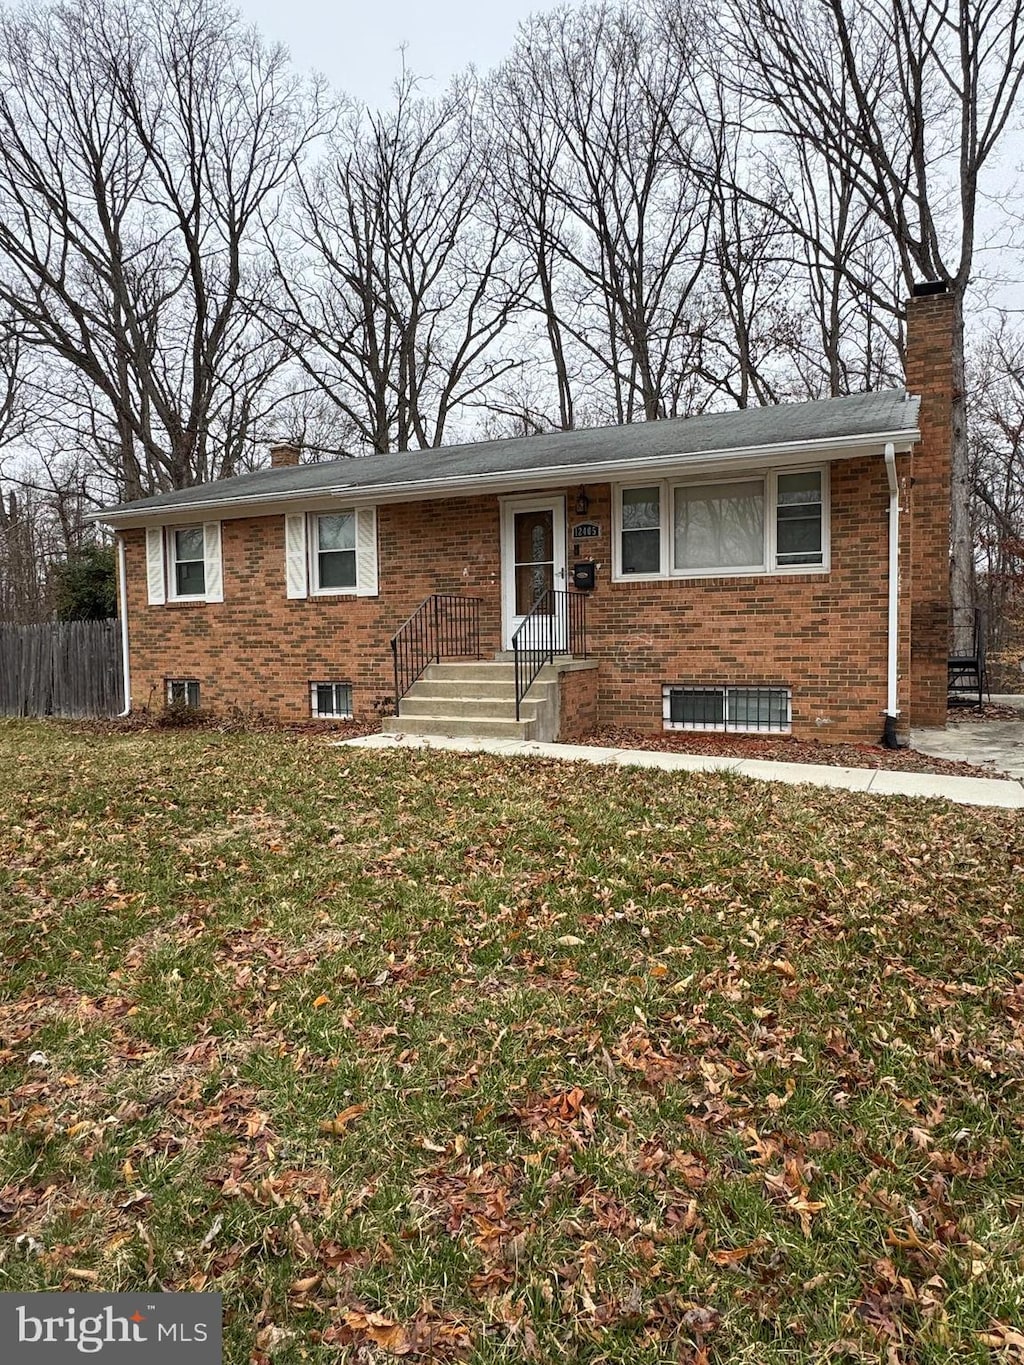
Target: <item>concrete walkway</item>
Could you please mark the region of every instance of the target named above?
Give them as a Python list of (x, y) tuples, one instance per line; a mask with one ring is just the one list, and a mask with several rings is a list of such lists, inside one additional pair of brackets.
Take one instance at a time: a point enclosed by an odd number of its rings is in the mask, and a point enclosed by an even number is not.
[(431, 748), (460, 752), (552, 758), (561, 760), (658, 768), (671, 771), (697, 772), (708, 771), (728, 772), (760, 780), (812, 785), (882, 795), (940, 798), (960, 804), (1024, 809), (1024, 785), (1014, 780), (954, 776), (887, 770), (778, 762), (705, 755), (593, 747), (531, 741), (377, 734), (340, 742), (339, 745), (371, 749), (394, 748)]

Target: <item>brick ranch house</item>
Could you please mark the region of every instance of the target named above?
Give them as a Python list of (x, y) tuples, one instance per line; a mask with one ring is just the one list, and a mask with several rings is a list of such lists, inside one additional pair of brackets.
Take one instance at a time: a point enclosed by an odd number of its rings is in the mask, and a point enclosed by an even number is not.
[[(135, 708), (178, 701), (207, 708), (257, 710), (285, 721), (394, 715), (398, 665), (399, 716), (384, 723), (393, 729), (573, 739), (595, 725), (790, 732), (802, 738), (873, 742), (919, 724), (944, 724), (948, 643), (948, 508), (950, 491), (952, 298), (931, 286), (908, 302), (907, 393), (898, 391), (313, 464), (299, 464), (296, 449), (276, 446), (271, 469), (112, 507), (98, 517), (117, 531), (127, 695)], [(546, 663), (516, 709), (512, 663), (493, 660), (519, 648), (520, 689)], [(472, 667), (452, 660), (455, 653), (481, 657)]]

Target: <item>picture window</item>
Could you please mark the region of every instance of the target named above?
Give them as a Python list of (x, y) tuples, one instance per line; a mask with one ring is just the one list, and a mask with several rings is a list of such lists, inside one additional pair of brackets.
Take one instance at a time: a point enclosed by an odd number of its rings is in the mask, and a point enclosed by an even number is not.
[(774, 573), (827, 567), (827, 476), (825, 467), (795, 472), (770, 471), (756, 476), (695, 483), (670, 481), (618, 489), (615, 579), (683, 577)]

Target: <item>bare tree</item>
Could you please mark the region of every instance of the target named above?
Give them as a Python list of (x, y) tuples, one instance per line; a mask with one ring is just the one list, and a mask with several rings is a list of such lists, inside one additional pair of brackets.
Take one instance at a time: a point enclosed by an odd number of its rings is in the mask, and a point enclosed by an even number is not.
[(567, 232), (569, 214), (560, 185), (565, 138), (556, 115), (555, 72), (546, 78), (534, 61), (522, 61), (513, 56), (489, 82), (486, 91), (489, 127), (493, 141), (491, 160), (495, 172), (493, 192), (510, 211), (513, 235), (533, 266), (534, 284), (525, 300), (529, 314), (540, 319), (543, 329), (542, 347), (549, 360), (554, 381), (555, 411), (549, 413), (543, 390), (522, 374), (516, 375), (515, 391), (506, 393), (501, 402), (501, 416), (511, 420), (516, 435), (549, 429), (570, 430), (577, 425), (577, 387), (582, 381), (582, 367), (573, 352), (573, 318), (566, 317), (568, 268), (560, 244)]
[(1011, 691), (1021, 685), (1019, 661), (1024, 655), (1024, 334), (1004, 322), (990, 330), (968, 359), (972, 401), (969, 435), (972, 494), (972, 518), (980, 598), (986, 610), (990, 648), (996, 667), (1009, 668), (1005, 679)]
[(499, 342), (520, 301), (524, 285), (521, 253), (514, 251), (503, 215), (492, 212), (485, 191), (487, 168), (472, 81), (458, 82), (437, 100), (418, 96), (414, 78), (406, 73), (397, 85), (394, 107), (383, 113), (353, 112), (331, 139), (330, 154), (299, 180), (287, 245), (277, 248), (278, 274), (289, 304), (295, 358), (309, 379), (336, 405), (340, 421), (363, 449), (380, 452), (439, 446), (460, 414), (487, 403), (492, 385), (519, 363), (501, 350)]
[(709, 204), (698, 183), (680, 171), (671, 154), (683, 115), (686, 75), (675, 53), (656, 41), (642, 9), (601, 5), (535, 16), (522, 31), (513, 54), (498, 74), (491, 102), (508, 133), (503, 178), (505, 192), (517, 206), (520, 237), (533, 255), (540, 289), (537, 298), (554, 364), (560, 425), (575, 421), (573, 388), (605, 408), (605, 417), (621, 422), (688, 411), (694, 399), (693, 372), (705, 306), (702, 285), (711, 227)]
[(0, 14), (0, 295), (19, 322), (24, 342), (48, 354), (76, 379), (80, 406), (97, 428), (98, 450), (124, 495), (131, 497), (233, 473), (271, 377), (283, 361), (279, 341), (257, 322), (253, 302), (266, 286), (266, 269), (258, 260), (257, 219), (279, 197), (303, 150), (324, 124), (317, 90), (307, 99), (280, 49), (270, 49), (215, 0), (74, 0)]
[(967, 643), (973, 620), (973, 579), (962, 310), (975, 259), (975, 237), (982, 178), (1018, 104), (1024, 73), (1024, 0), (869, 0), (855, 6), (844, 0), (725, 0), (719, 44), (732, 53), (738, 84), (758, 100), (764, 112), (763, 130), (808, 150), (882, 223), (898, 256), (906, 288), (917, 278), (948, 282), (955, 308), (951, 593), (957, 646)]

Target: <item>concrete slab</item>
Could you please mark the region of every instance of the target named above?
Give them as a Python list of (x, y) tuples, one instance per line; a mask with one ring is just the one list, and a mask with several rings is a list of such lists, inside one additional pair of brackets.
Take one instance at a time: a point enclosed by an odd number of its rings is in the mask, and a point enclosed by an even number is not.
[(705, 772), (736, 772), (742, 764), (740, 760), (724, 756), (671, 753), (643, 750), (617, 750), (610, 761), (620, 766), (630, 766), (656, 768), (672, 771)]
[(709, 755), (698, 755), (642, 750), (626, 750), (517, 740), (413, 735), (375, 735), (336, 742), (339, 747), (430, 749), (524, 757), (539, 757), (689, 772), (725, 771), (756, 780), (779, 781), (789, 784), (805, 784), (877, 795), (943, 799), (954, 803), (1024, 810), (1024, 785), (1013, 780), (965, 777), (886, 770), (748, 760)]
[(597, 764), (612, 762), (617, 751), (611, 748), (592, 746), (577, 746), (539, 741), (524, 741), (516, 744), (509, 751), (521, 756), (533, 756), (570, 762), (585, 761)]
[(1024, 809), (1024, 785), (1008, 779), (966, 777), (935, 774), (897, 772), (888, 770), (875, 770), (869, 790), (871, 795), (896, 795), (945, 799), (960, 804)]
[(764, 760), (741, 760), (736, 769), (740, 775), (758, 780), (781, 781), (793, 784), (805, 784), (856, 791), (869, 791), (874, 770), (838, 766), (775, 762)]
[(966, 721), (959, 724), (954, 723), (943, 729), (916, 729), (911, 731), (910, 740), (912, 747), (922, 753), (936, 757), (991, 767), (995, 773), (1001, 773), (1024, 781), (1024, 720), (1003, 720), (999, 721)]

